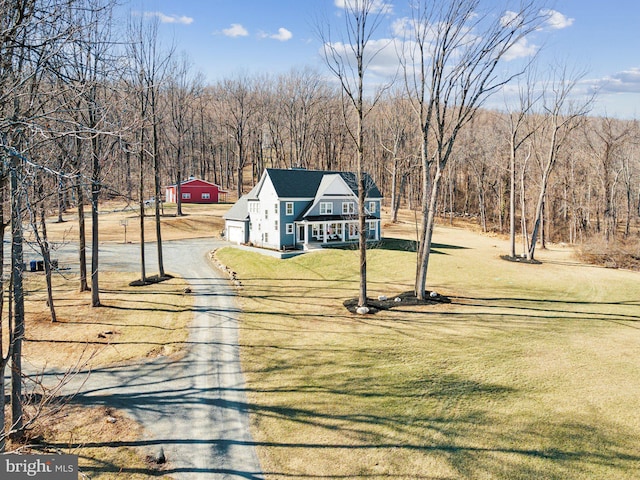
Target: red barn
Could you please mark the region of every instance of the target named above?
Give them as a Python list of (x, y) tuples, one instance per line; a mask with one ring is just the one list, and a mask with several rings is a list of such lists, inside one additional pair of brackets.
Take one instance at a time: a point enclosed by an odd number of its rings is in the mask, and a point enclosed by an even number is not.
[[(199, 179), (192, 178), (180, 184), (181, 194), (181, 203), (196, 203), (200, 204), (217, 203), (220, 201), (220, 197), (226, 195), (227, 192), (221, 190), (219, 186)], [(167, 203), (177, 203), (177, 185), (171, 185), (166, 187), (166, 191), (165, 198)]]

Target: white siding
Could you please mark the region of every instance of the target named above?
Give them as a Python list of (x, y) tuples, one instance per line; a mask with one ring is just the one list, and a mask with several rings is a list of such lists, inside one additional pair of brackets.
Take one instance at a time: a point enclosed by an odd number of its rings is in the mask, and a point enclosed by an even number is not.
[[(258, 193), (259, 203), (259, 207), (257, 213), (250, 213), (250, 242), (257, 246), (279, 249), (280, 231), (275, 229), (276, 221), (280, 224), (279, 211), (275, 213), (275, 206), (278, 202), (278, 197), (269, 177), (267, 177), (263, 183), (262, 187)], [(268, 218), (264, 219), (266, 210)], [(265, 237), (268, 239), (266, 242)]]

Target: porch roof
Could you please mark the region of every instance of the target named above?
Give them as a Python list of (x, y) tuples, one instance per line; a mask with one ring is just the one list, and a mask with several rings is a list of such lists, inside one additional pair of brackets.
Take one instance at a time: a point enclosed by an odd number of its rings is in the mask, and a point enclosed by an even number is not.
[[(358, 215), (320, 215), (316, 216), (307, 216), (295, 223), (328, 223), (349, 222), (353, 222), (358, 221)], [(379, 220), (379, 218), (371, 215), (367, 215), (365, 220)]]

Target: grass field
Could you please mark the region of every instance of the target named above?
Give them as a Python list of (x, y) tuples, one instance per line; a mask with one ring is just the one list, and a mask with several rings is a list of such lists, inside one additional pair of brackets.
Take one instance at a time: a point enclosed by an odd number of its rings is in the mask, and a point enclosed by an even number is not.
[[(366, 316), (351, 315), (341, 304), (358, 293), (357, 252), (342, 250), (322, 251), (283, 261), (231, 248), (218, 251), (218, 258), (236, 271), (244, 286), (240, 291), (242, 308), (241, 351), (247, 382), (253, 433), (267, 479), (558, 479), (638, 479), (640, 474), (640, 362), (640, 274), (578, 264), (570, 249), (556, 247), (539, 253), (542, 265), (515, 264), (498, 258), (508, 250), (505, 241), (454, 228), (437, 228), (429, 275), (429, 289), (450, 297), (453, 303), (430, 306), (403, 306)], [(393, 296), (412, 289), (416, 258), (399, 239), (411, 237), (410, 223), (385, 228), (385, 236), (397, 238), (368, 253), (369, 296)]]

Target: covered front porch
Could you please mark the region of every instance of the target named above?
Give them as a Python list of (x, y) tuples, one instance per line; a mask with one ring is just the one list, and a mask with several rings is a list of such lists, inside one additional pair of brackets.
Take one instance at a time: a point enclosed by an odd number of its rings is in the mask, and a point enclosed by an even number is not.
[[(296, 245), (302, 245), (303, 249), (307, 250), (315, 248), (343, 243), (354, 243), (360, 240), (359, 225), (358, 218), (346, 220), (305, 220), (295, 223)], [(366, 220), (367, 230), (365, 234), (368, 241), (373, 240), (379, 240), (379, 231), (380, 233), (379, 219)]]

